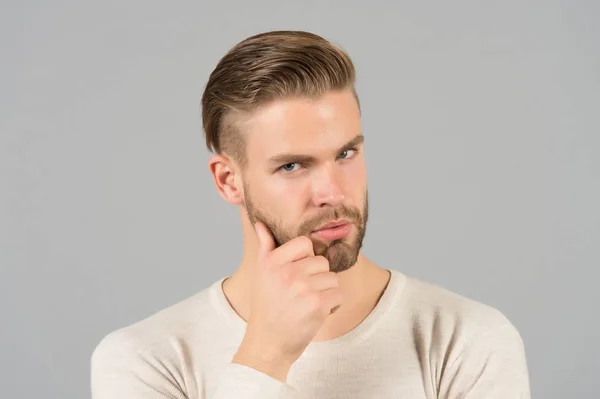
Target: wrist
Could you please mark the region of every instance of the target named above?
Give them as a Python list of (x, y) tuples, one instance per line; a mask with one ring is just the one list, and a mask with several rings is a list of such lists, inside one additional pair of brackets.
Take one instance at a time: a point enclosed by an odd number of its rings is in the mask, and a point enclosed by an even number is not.
[(241, 346), (233, 358), (232, 363), (248, 366), (283, 382), (286, 382), (288, 374), (292, 364), (281, 357), (270, 355), (265, 351), (248, 350), (248, 349)]

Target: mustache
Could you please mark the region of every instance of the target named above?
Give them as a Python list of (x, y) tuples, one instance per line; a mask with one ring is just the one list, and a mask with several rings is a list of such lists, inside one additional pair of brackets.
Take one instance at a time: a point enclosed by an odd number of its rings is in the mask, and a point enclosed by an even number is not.
[(328, 210), (328, 211), (312, 218), (303, 223), (298, 230), (302, 233), (309, 233), (313, 231), (321, 225), (333, 220), (342, 219), (346, 219), (353, 223), (357, 223), (361, 221), (362, 217), (361, 213), (358, 209), (354, 208), (344, 207), (339, 207), (332, 210)]

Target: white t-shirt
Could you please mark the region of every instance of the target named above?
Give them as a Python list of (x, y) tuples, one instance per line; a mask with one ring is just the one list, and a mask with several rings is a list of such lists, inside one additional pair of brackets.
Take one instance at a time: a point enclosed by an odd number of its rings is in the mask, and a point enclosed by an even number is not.
[(291, 368), (285, 383), (250, 367), (230, 363), (245, 334), (246, 323), (231, 307), (222, 290), (223, 277), (195, 295), (134, 324), (108, 334), (95, 349), (91, 361), (91, 383), (93, 399), (144, 399), (148, 398), (207, 399), (408, 399), (433, 398), (448, 399), (469, 398), (504, 399), (530, 399), (528, 372), (523, 343), (518, 331), (504, 315), (493, 308), (408, 276), (391, 269), (391, 279), (374, 309), (357, 327), (342, 336), (328, 341), (312, 342)]

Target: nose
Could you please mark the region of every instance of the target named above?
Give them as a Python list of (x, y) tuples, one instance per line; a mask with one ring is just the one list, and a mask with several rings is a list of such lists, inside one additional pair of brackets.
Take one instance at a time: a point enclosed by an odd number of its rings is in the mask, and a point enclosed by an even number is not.
[(315, 206), (319, 207), (328, 206), (326, 205), (336, 206), (342, 204), (346, 199), (343, 188), (341, 172), (337, 170), (335, 163), (332, 165), (327, 165), (319, 169), (315, 174), (312, 186), (313, 202)]

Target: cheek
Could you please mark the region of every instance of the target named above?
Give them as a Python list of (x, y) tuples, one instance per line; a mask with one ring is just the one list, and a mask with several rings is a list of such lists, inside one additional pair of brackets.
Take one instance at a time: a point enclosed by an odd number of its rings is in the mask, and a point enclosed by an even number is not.
[(344, 181), (346, 190), (354, 196), (358, 194), (362, 196), (366, 187), (366, 169), (363, 162), (354, 162), (344, 167)]
[(264, 185), (264, 196), (275, 201), (284, 201), (289, 200), (292, 198), (300, 198), (307, 192), (308, 182), (306, 179), (296, 179), (274, 178)]
[(280, 215), (284, 218), (292, 218), (297, 214), (301, 214), (302, 210), (310, 199), (310, 185), (308, 179), (287, 179), (283, 178), (279, 179), (275, 178), (265, 185), (262, 193), (260, 194), (263, 199), (268, 212)]

